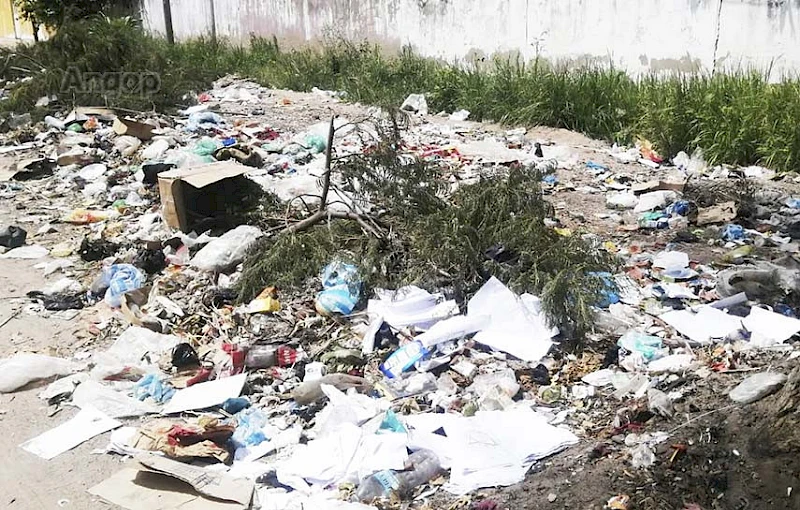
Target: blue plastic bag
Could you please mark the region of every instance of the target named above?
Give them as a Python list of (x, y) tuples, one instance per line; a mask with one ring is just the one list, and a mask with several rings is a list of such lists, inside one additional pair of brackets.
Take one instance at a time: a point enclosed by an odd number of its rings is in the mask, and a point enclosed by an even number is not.
[(324, 268), (321, 275), (322, 284), (324, 290), (317, 295), (317, 309), (323, 313), (336, 313), (347, 315), (351, 313), (360, 299), (362, 283), (357, 266), (340, 261), (334, 261)]
[(666, 208), (666, 213), (670, 215), (686, 216), (689, 214), (691, 206), (689, 202), (685, 200), (678, 200)]
[(235, 415), (236, 423), (236, 428), (231, 438), (231, 441), (235, 448), (234, 458), (237, 460), (244, 458), (248, 452), (248, 447), (255, 446), (269, 440), (264, 431), (265, 426), (268, 424), (267, 417), (264, 413), (257, 408), (250, 407), (242, 411)]
[(121, 298), (124, 293), (138, 289), (143, 285), (145, 278), (143, 274), (135, 266), (128, 264), (114, 264), (104, 271), (103, 278), (104, 282), (108, 285), (105, 295), (105, 300), (108, 305), (114, 308), (121, 307)]
[(733, 224), (727, 224), (723, 230), (722, 234), (722, 238), (727, 241), (731, 241), (744, 239), (746, 236), (744, 229), (741, 225)]
[(600, 299), (596, 306), (600, 308), (607, 308), (612, 304), (620, 303), (620, 298), (617, 292), (617, 287), (611, 274), (607, 272), (592, 272), (588, 274), (602, 280), (602, 287), (600, 290)]
[(137, 382), (134, 388), (134, 394), (141, 402), (148, 398), (152, 398), (159, 403), (164, 403), (170, 400), (175, 393), (175, 389), (161, 379), (159, 375), (155, 374), (147, 374)]

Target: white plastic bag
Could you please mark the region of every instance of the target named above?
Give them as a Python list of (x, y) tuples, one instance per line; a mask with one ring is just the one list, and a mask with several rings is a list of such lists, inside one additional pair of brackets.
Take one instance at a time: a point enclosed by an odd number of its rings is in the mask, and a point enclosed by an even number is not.
[(22, 353), (0, 361), (0, 393), (9, 393), (15, 391), (31, 382), (52, 377), (68, 375), (78, 369), (77, 365), (69, 360), (31, 353)]
[(153, 160), (161, 158), (166, 152), (169, 149), (170, 145), (168, 141), (164, 139), (158, 139), (153, 141), (149, 146), (142, 151), (141, 156), (143, 161)]
[(110, 348), (105, 351), (93, 353), (93, 361), (95, 365), (91, 372), (92, 379), (100, 380), (121, 374), (127, 374), (137, 369), (141, 372), (151, 364), (155, 364), (162, 355), (176, 346), (181, 340), (178, 336), (160, 334), (141, 327), (131, 326), (121, 334)]
[(132, 136), (124, 135), (117, 138), (114, 144), (114, 148), (124, 157), (130, 157), (134, 155), (141, 145), (141, 140)]
[(262, 234), (261, 230), (252, 226), (242, 225), (226, 233), (220, 237), (210, 242), (194, 255), (190, 263), (193, 267), (210, 272), (223, 272), (234, 267), (244, 260), (246, 253)]
[(787, 381), (787, 376), (781, 373), (769, 372), (761, 372), (753, 375), (745, 379), (729, 393), (729, 397), (735, 402), (742, 404), (749, 404), (760, 400), (780, 388)]

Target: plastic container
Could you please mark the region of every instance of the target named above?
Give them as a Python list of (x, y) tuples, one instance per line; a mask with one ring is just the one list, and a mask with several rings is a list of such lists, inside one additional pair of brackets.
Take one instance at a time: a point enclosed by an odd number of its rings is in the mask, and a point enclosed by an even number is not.
[(419, 450), (409, 456), (406, 465), (408, 470), (404, 471), (385, 470), (369, 476), (362, 480), (356, 493), (356, 497), (363, 502), (370, 502), (376, 499), (387, 498), (394, 493), (401, 498), (407, 498), (416, 487), (423, 485), (435, 477), (441, 470), (440, 461), (434, 452), (427, 450)]

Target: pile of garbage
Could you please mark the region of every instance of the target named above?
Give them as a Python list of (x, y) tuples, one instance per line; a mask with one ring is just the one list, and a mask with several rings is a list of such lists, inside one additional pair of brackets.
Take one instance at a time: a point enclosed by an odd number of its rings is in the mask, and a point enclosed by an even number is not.
[[(565, 351), (568, 340), (535, 294), (515, 292), (491, 274), (468, 299), (446, 290), (414, 286), (368, 289), (360, 266), (351, 260), (335, 259), (320, 268), (313, 293), (290, 293), (268, 286), (253, 300), (240, 302), (236, 288), (247, 253), (271, 232), (262, 225), (225, 226), (254, 183), (285, 201), (320, 193), (330, 139), (346, 154), (366, 150), (365, 140), (342, 119), (318, 123), (297, 132), (281, 132), (257, 116), (257, 104), (272, 93), (249, 83), (226, 79), (177, 116), (134, 118), (103, 109), (82, 108), (35, 124), (18, 118), (0, 153), (26, 153), (1, 179), (4, 199), (32, 198), (28, 220), (37, 230), (9, 224), (0, 229), (1, 258), (36, 259), (45, 275), (64, 275), (44, 289), (30, 289), (25, 311), (67, 321), (88, 310), (102, 310), (91, 329), (95, 344), (67, 358), (21, 352), (0, 361), (0, 393), (14, 392), (36, 381), (50, 381), (39, 393), (54, 415), (66, 405), (81, 409), (74, 417), (20, 446), (47, 461), (98, 435), (111, 432), (104, 454), (132, 456), (136, 461), (89, 491), (126, 509), (150, 500), (155, 508), (172, 508), (198, 499), (225, 508), (370, 508), (381, 499), (418, 505), (520, 483), (542, 461), (610, 429), (611, 442), (601, 455), (617, 455), (638, 470), (652, 469), (681, 404), (710, 374), (735, 370), (767, 348), (796, 356), (790, 342), (800, 332), (797, 251), (800, 200), (762, 193), (760, 210), (744, 219), (735, 200), (700, 205), (689, 190), (695, 182), (774, 177), (765, 169), (709, 169), (699, 153), (664, 162), (645, 140), (632, 149), (613, 148), (596, 161), (582, 158), (569, 146), (527, 138), (525, 129), (497, 133), (466, 123), (469, 111), (428, 117), (424, 96), (410, 97), (402, 109), (414, 115), (404, 143), (419, 158), (433, 159), (450, 169), (449, 192), (522, 164), (538, 170), (548, 196), (601, 195), (601, 208), (591, 219), (573, 209), (564, 221), (549, 220), (561, 236), (591, 236), (620, 263), (616, 271), (596, 275), (603, 283), (602, 299), (594, 306), (595, 329), (583, 354)], [(748, 405), (780, 389), (788, 374), (768, 370), (751, 374), (729, 393), (732, 403)], [(170, 477), (192, 484), (194, 493), (134, 483), (141, 476)], [(686, 250), (693, 245), (724, 251), (717, 261), (697, 261)], [(626, 496), (609, 500), (608, 508), (627, 508)], [(218, 113), (227, 105), (244, 111), (227, 117)], [(756, 252), (777, 255), (769, 262), (755, 258)], [(314, 92), (335, 103), (336, 93)], [(45, 197), (58, 205), (35, 205)], [(352, 195), (337, 198), (352, 205)]]

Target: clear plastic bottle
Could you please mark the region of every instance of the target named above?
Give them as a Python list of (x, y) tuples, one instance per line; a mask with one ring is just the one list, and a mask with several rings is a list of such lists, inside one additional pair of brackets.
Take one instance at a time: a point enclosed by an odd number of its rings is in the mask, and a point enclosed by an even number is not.
[(245, 360), (245, 365), (249, 368), (266, 368), (278, 365), (277, 364), (277, 346), (263, 345), (265, 346), (251, 346), (247, 353)]
[(262, 345), (255, 345), (250, 347), (245, 358), (244, 364), (249, 368), (257, 369), (260, 368), (267, 368), (275, 366), (283, 367), (292, 365), (299, 360), (298, 352), (294, 349), (288, 346)]
[(415, 488), (433, 479), (441, 470), (440, 462), (436, 454), (429, 450), (419, 450), (409, 456), (406, 464), (407, 469), (403, 471), (385, 470), (369, 476), (362, 480), (356, 493), (356, 497), (363, 502), (370, 502), (376, 499), (389, 497), (393, 492), (402, 498), (408, 497)]

